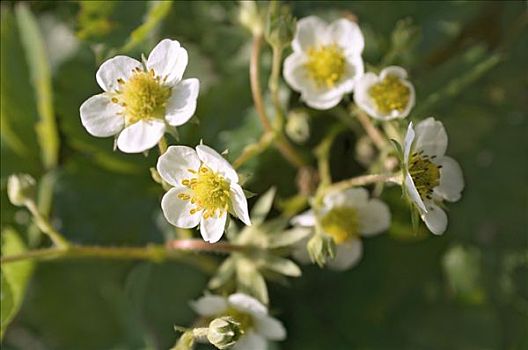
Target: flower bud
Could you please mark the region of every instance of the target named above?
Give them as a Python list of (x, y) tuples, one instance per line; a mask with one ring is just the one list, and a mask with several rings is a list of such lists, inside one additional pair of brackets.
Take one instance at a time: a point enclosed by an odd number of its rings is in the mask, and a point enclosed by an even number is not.
[(265, 32), (265, 36), (270, 45), (281, 49), (289, 45), (293, 39), (296, 28), (296, 19), (292, 17), (289, 8), (286, 6), (279, 6), (276, 2), (272, 2), (267, 16)]
[(27, 201), (34, 198), (36, 185), (36, 182), (34, 178), (27, 174), (17, 174), (9, 176), (7, 184), (7, 190), (9, 199), (12, 204), (16, 206), (24, 206)]
[(310, 134), (310, 126), (308, 120), (308, 116), (306, 112), (301, 110), (294, 110), (288, 113), (286, 126), (285, 130), (287, 135), (294, 141), (299, 144), (304, 143), (309, 138)]
[(240, 1), (239, 14), (239, 22), (246, 28), (251, 31), (254, 36), (257, 36), (261, 34), (263, 30), (263, 22), (261, 17), (259, 13), (256, 1), (244, 0), (246, 1)]
[(207, 337), (208, 341), (219, 349), (226, 349), (234, 345), (238, 340), (242, 334), (241, 325), (233, 317), (227, 316), (217, 318), (210, 322), (208, 330)]
[(335, 243), (332, 237), (328, 236), (329, 235), (319, 233), (314, 235), (307, 243), (307, 249), (312, 261), (316, 263), (321, 267), (325, 265), (328, 258), (333, 259), (335, 256)]

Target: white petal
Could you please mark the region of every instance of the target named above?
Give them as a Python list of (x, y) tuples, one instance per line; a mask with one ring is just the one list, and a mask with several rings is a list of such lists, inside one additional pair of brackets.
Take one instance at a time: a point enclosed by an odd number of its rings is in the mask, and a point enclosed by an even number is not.
[(367, 190), (361, 187), (356, 188), (351, 188), (346, 190), (340, 191), (331, 192), (325, 196), (323, 200), (324, 206), (328, 208), (332, 208), (338, 206), (348, 206), (355, 207), (363, 205), (367, 203), (369, 195)]
[(180, 126), (186, 123), (193, 115), (196, 109), (196, 102), (199, 91), (199, 80), (194, 78), (182, 80), (172, 88), (171, 95), (166, 108), (166, 119), (168, 123), (173, 126)]
[(430, 203), (428, 206), (428, 212), (422, 215), (422, 219), (425, 223), (428, 228), (432, 233), (436, 235), (440, 235), (444, 233), (447, 227), (447, 216), (443, 209), (434, 204)]
[(177, 197), (181, 193), (187, 193), (185, 189), (179, 188), (171, 188), (163, 197), (161, 203), (163, 213), (168, 222), (177, 227), (184, 228), (191, 228), (195, 227), (199, 224), (202, 214), (201, 210), (192, 215), (190, 211), (196, 206), (189, 201), (185, 201)]
[(335, 259), (327, 261), (328, 266), (333, 269), (338, 270), (345, 270), (350, 268), (357, 264), (360, 260), (362, 256), (363, 249), (361, 240), (357, 238), (353, 238), (341, 244), (336, 245), (336, 252)]
[(141, 153), (155, 146), (159, 142), (165, 131), (165, 125), (163, 121), (159, 120), (141, 120), (125, 128), (120, 134), (117, 140), (117, 145), (120, 150), (126, 153)]
[(302, 264), (310, 264), (312, 261), (307, 249), (307, 244), (311, 236), (309, 236), (305, 238), (298, 242), (293, 246), (292, 254), (293, 258)]
[(197, 300), (190, 303), (191, 307), (193, 308), (195, 312), (202, 316), (212, 316), (220, 314), (225, 311), (228, 307), (227, 300), (223, 297), (218, 296), (214, 295), (207, 295), (202, 297)]
[(355, 54), (351, 55), (346, 55), (346, 67), (345, 74), (339, 83), (338, 87), (343, 94), (347, 94), (351, 92), (355, 89), (357, 83), (364, 73), (364, 66), (363, 61), (360, 55)]
[(402, 81), (402, 84), (406, 86), (409, 90), (409, 100), (407, 105), (403, 111), (399, 112), (395, 110), (393, 110), (392, 118), (390, 119), (397, 118), (403, 118), (407, 117), (414, 106), (415, 104), (415, 91), (414, 87), (410, 82), (406, 81)]
[(403, 80), (406, 80), (408, 75), (406, 70), (404, 68), (397, 66), (389, 66), (385, 68), (380, 72), (380, 80), (383, 80), (386, 76), (390, 75), (395, 76)]
[(442, 167), (440, 170), (440, 185), (433, 189), (435, 193), (444, 199), (452, 202), (460, 200), (462, 190), (464, 187), (464, 181), (461, 168), (457, 161), (450, 157), (444, 156), (434, 162)]
[(180, 81), (186, 68), (188, 61), (188, 55), (186, 50), (180, 46), (179, 42), (175, 40), (164, 39), (153, 49), (149, 55), (146, 66), (148, 70), (153, 69), (157, 76), (163, 77), (168, 85), (172, 85)]
[(222, 215), (218, 215), (218, 211), (215, 215), (206, 219), (202, 217), (200, 224), (200, 232), (202, 237), (205, 241), (210, 243), (214, 243), (220, 240), (224, 232), (227, 218), (227, 213), (222, 213)]
[(105, 94), (100, 94), (91, 97), (82, 104), (80, 108), (80, 115), (82, 124), (91, 135), (98, 137), (106, 137), (114, 135), (123, 129), (124, 125), (124, 117), (119, 114), (122, 110), (121, 106), (112, 102), (110, 98)]
[(302, 91), (304, 86), (306, 86), (309, 82), (307, 81), (308, 77), (306, 70), (304, 66), (306, 59), (305, 55), (301, 53), (294, 52), (286, 58), (284, 62), (283, 73), (284, 78), (289, 85), (296, 91)]
[(291, 219), (291, 224), (294, 225), (302, 226), (307, 227), (312, 227), (316, 225), (316, 223), (315, 216), (313, 210), (309, 210), (304, 212), (299, 215), (296, 216)]
[(328, 34), (332, 41), (340, 46), (348, 52), (352, 52), (359, 55), (363, 51), (364, 45), (364, 39), (361, 31), (357, 24), (349, 20), (345, 19), (339, 19), (330, 24), (327, 29)]
[(243, 191), (240, 185), (232, 183), (230, 187), (230, 192), (232, 199), (232, 205), (235, 212), (237, 216), (242, 222), (248, 226), (252, 225), (249, 216), (247, 200)]
[(212, 170), (221, 174), (232, 182), (238, 183), (238, 176), (236, 172), (228, 161), (223, 158), (220, 154), (213, 149), (205, 145), (197, 145), (196, 149), (198, 156), (203, 163)]
[(405, 188), (407, 193), (410, 197), (413, 202), (417, 205), (422, 212), (426, 212), (427, 210), (425, 205), (419, 194), (413, 181), (411, 176), (407, 173), (405, 177)]
[(312, 95), (302, 94), (302, 99), (304, 100), (306, 104), (312, 108), (320, 110), (326, 110), (330, 109), (334, 107), (340, 102), (342, 98), (342, 94), (339, 95), (328, 99), (323, 99), (319, 96), (315, 95)]
[(373, 198), (366, 204), (358, 208), (359, 230), (363, 236), (369, 236), (381, 233), (389, 228), (391, 220), (391, 216), (389, 208), (383, 201)]
[(228, 296), (228, 301), (229, 305), (239, 311), (243, 312), (248, 313), (255, 316), (260, 316), (267, 315), (267, 310), (266, 306), (261, 303), (256, 299), (246, 294), (242, 293), (236, 293)]
[(282, 340), (286, 338), (286, 331), (284, 327), (281, 322), (271, 317), (266, 315), (267, 316), (257, 317), (254, 318), (255, 328), (257, 333), (263, 336), (267, 339), (278, 341)]
[(410, 153), (415, 137), (415, 133), (412, 122), (410, 122), (408, 127), (407, 130), (404, 142), (404, 147), (403, 145), (404, 151), (404, 159), (405, 167), (408, 167)]
[(447, 134), (443, 125), (440, 121), (436, 121), (434, 118), (430, 117), (418, 123), (415, 128), (416, 136), (414, 148), (418, 151), (423, 150), (426, 155), (433, 156), (443, 156), (446, 150), (448, 141)]
[(328, 39), (326, 32), (327, 23), (321, 19), (315, 16), (310, 16), (300, 19), (297, 23), (297, 29), (294, 38), (292, 42), (292, 47), (295, 52), (307, 51), (310, 47), (316, 46), (327, 43)]
[(375, 107), (371, 98), (370, 99), (369, 90), (372, 86), (378, 82), (377, 76), (373, 73), (368, 72), (361, 76), (357, 82), (354, 91), (354, 100), (357, 105), (368, 114), (375, 119), (384, 120), (384, 117), (378, 111)]
[(99, 85), (104, 91), (111, 92), (119, 89), (118, 79), (121, 79), (125, 81), (133, 74), (133, 70), (137, 68), (143, 68), (140, 62), (132, 58), (125, 56), (116, 56), (106, 61), (101, 65), (96, 74), (96, 79)]
[(265, 338), (259, 335), (252, 331), (249, 331), (240, 338), (231, 349), (236, 350), (267, 350), (267, 342)]
[(192, 148), (185, 146), (170, 146), (164, 154), (159, 157), (157, 164), (157, 169), (161, 177), (167, 182), (173, 186), (183, 187), (181, 180), (188, 179), (195, 176), (188, 170), (198, 171), (200, 165), (200, 161), (195, 150)]

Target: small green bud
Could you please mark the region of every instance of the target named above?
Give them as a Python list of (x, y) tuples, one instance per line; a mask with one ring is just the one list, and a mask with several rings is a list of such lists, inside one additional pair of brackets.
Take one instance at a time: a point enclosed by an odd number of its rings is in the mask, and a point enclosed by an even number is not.
[(16, 206), (24, 206), (27, 201), (33, 199), (35, 195), (36, 186), (36, 182), (34, 178), (27, 174), (18, 174), (9, 176), (7, 184), (7, 190), (9, 199), (12, 204)]
[(285, 6), (280, 6), (275, 2), (271, 2), (266, 22), (265, 36), (270, 45), (281, 49), (289, 45), (293, 39), (296, 28), (296, 19), (291, 14), (289, 7)]
[(312, 261), (316, 263), (321, 267), (325, 265), (329, 257), (332, 260), (335, 256), (335, 243), (332, 237), (322, 233), (318, 233), (313, 236), (307, 243), (307, 249)]
[(248, 0), (244, 1), (240, 1), (239, 14), (238, 18), (240, 23), (246, 28), (255, 36), (257, 36), (261, 34), (263, 30), (263, 23), (262, 18), (259, 13), (258, 8), (256, 1), (251, 1)]
[(241, 328), (241, 324), (232, 317), (228, 316), (217, 318), (210, 322), (207, 335), (208, 341), (219, 349), (226, 349), (234, 345), (238, 340), (243, 333)]
[(305, 111), (301, 110), (293, 110), (288, 113), (286, 126), (285, 130), (287, 135), (294, 141), (299, 144), (301, 144), (307, 141), (310, 135), (310, 127), (308, 119), (308, 115)]

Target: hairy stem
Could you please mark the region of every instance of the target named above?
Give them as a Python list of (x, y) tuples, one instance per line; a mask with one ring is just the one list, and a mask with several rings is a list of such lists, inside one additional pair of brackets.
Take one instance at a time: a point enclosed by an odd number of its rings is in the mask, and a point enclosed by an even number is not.
[(33, 200), (29, 200), (24, 204), (33, 216), (36, 224), (39, 229), (50, 238), (54, 245), (58, 247), (68, 247), (69, 245), (68, 241), (58, 232), (40, 212), (37, 207)]
[(384, 182), (390, 183), (401, 184), (401, 174), (374, 174), (366, 175), (355, 177), (338, 182), (335, 183), (326, 188), (325, 191), (327, 194), (328, 192), (341, 191), (353, 187), (359, 186), (363, 186), (375, 183)]
[(364, 129), (367, 134), (379, 150), (384, 150), (386, 146), (386, 140), (382, 133), (373, 124), (371, 120), (364, 112), (360, 110), (356, 110), (356, 116), (358, 120)]

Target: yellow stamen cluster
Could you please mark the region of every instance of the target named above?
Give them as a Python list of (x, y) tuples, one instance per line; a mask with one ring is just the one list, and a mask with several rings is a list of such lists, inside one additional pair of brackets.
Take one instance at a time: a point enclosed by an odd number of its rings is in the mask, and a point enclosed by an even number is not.
[(240, 325), (240, 330), (244, 333), (253, 328), (253, 319), (251, 315), (247, 313), (242, 312), (234, 308), (231, 307), (226, 311), (225, 316), (230, 316), (234, 318)]
[(431, 200), (434, 188), (440, 184), (440, 171), (441, 165), (437, 165), (432, 162), (435, 156), (430, 157), (430, 156), (424, 154), (422, 150), (421, 152), (411, 154), (409, 165), (409, 173), (422, 200), (428, 199)]
[(116, 94), (111, 101), (118, 103), (124, 107), (124, 112), (126, 125), (132, 125), (140, 120), (157, 119), (164, 119), (167, 103), (171, 94), (170, 88), (163, 85), (160, 77), (156, 76), (153, 70), (147, 71), (136, 68), (132, 76), (126, 81), (118, 80), (120, 87)]
[(322, 218), (321, 223), (324, 232), (332, 237), (336, 244), (340, 244), (348, 240), (348, 239), (358, 235), (358, 217), (356, 209), (349, 207), (337, 207), (332, 209)]
[(182, 185), (190, 189), (190, 194), (181, 193), (177, 196), (183, 200), (189, 201), (196, 206), (189, 211), (192, 216), (197, 212), (203, 210), (203, 217), (207, 219), (214, 216), (217, 210), (221, 215), (228, 210), (230, 203), (230, 186), (228, 181), (221, 175), (214, 172), (207, 167), (202, 165), (198, 171), (188, 169), (189, 172), (196, 176), (182, 181)]
[(307, 53), (308, 59), (305, 65), (309, 77), (315, 82), (318, 87), (325, 87), (330, 88), (335, 86), (342, 78), (345, 72), (345, 57), (342, 48), (335, 44), (309, 48)]
[(388, 74), (381, 82), (377, 83), (370, 87), (368, 92), (370, 97), (375, 105), (377, 110), (381, 113), (388, 114), (394, 111), (403, 112), (409, 103), (410, 97), (410, 90), (408, 86), (404, 85), (398, 76)]

